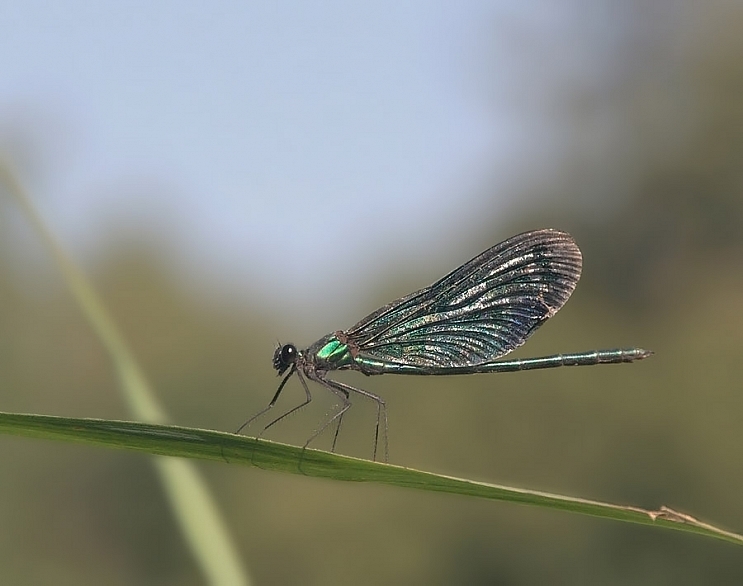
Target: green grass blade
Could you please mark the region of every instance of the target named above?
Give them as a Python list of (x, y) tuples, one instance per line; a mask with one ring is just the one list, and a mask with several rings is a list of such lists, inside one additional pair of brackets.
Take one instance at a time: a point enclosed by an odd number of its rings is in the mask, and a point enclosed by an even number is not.
[[(56, 240), (32, 204), (31, 199), (7, 164), (0, 159), (0, 186), (4, 184), (9, 194), (17, 200), (42, 240), (51, 253), (78, 305), (94, 331), (103, 344), (114, 366), (122, 393), (133, 416), (138, 419), (154, 423), (165, 423), (167, 418), (148, 382), (107, 310), (89, 281)], [(169, 462), (164, 459), (155, 459), (154, 465), (176, 519), (191, 550), (210, 584), (242, 586), (249, 584), (248, 575), (205, 483), (196, 470), (187, 462)]]
[(561, 510), (615, 520), (688, 532), (719, 539), (743, 546), (743, 536), (727, 531), (666, 507), (651, 510), (479, 482), (349, 457), (311, 449), (304, 449), (266, 440), (259, 440), (228, 433), (192, 428), (96, 419), (77, 419), (25, 414), (0, 413), (0, 433), (23, 436), (75, 442), (144, 452), (152, 454), (203, 459), (251, 465), (259, 468), (348, 481), (381, 483), (400, 487), (478, 497)]

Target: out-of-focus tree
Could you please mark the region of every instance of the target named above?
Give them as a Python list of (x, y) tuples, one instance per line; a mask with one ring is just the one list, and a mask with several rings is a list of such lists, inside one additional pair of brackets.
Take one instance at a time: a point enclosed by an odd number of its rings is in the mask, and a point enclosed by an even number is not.
[[(600, 158), (608, 168), (604, 183), (613, 195), (620, 196), (612, 213), (599, 220), (585, 221), (576, 230), (595, 255), (603, 254), (603, 261), (593, 266), (589, 283), (618, 300), (651, 308), (662, 306), (673, 291), (682, 287), (704, 269), (743, 271), (743, 39), (743, 3), (690, 3), (682, 8), (683, 16), (671, 29), (661, 29), (652, 42), (640, 43), (641, 49), (627, 57), (627, 67), (610, 91), (611, 100), (602, 102), (612, 122), (608, 146)], [(593, 127), (591, 101), (600, 96), (579, 96), (567, 122), (574, 128)], [(639, 23), (643, 12), (652, 8), (635, 6)], [(578, 149), (576, 165), (580, 165), (582, 153)], [(617, 184), (608, 187), (608, 179)]]

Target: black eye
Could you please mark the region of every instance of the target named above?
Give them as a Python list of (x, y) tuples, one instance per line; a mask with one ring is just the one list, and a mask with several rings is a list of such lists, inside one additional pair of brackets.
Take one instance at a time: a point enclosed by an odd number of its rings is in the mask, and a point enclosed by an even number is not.
[(290, 344), (282, 346), (281, 352), (281, 356), (282, 362), (289, 364), (293, 362), (297, 352), (296, 347)]
[(276, 348), (273, 360), (273, 365), (280, 375), (284, 373), (295, 361), (297, 356), (297, 350), (295, 346), (291, 344), (287, 344)]

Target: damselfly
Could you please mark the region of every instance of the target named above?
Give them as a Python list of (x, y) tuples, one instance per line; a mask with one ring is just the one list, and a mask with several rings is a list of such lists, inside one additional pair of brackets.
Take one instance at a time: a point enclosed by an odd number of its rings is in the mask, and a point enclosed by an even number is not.
[(388, 458), (388, 427), (385, 401), (375, 394), (326, 377), (330, 371), (356, 370), (364, 374), (451, 375), (516, 371), (556, 367), (631, 362), (648, 357), (652, 352), (638, 348), (602, 350), (502, 361), (497, 360), (523, 344), (536, 329), (559, 310), (571, 295), (580, 277), (582, 265), (581, 253), (573, 238), (565, 232), (546, 229), (521, 234), (495, 245), (430, 286), (385, 305), (349, 329), (328, 334), (302, 351), (292, 344), (278, 345), (273, 356), (273, 366), (279, 376), (286, 374), (267, 407), (245, 422), (236, 433), (274, 407), (288, 380), (296, 373), (306, 394), (305, 400), (266, 425), (258, 436), (286, 417), (310, 403), (312, 396), (305, 378), (320, 384), (335, 394), (339, 400), (334, 412), (307, 440), (305, 447), (334, 422), (336, 426), (332, 447), (334, 452), (343, 416), (351, 406), (350, 395), (354, 393), (376, 401), (377, 411), (373, 456), (376, 460), (380, 429), (383, 436), (385, 462)]

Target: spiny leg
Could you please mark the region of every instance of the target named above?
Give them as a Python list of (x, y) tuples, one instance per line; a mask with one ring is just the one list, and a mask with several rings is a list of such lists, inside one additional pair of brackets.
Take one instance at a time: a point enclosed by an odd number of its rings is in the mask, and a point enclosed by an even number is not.
[[(376, 461), (378, 443), (380, 427), (380, 420), (383, 421), (383, 429), (384, 451), (385, 463), (389, 462), (388, 439), (388, 423), (386, 405), (383, 399), (377, 395), (372, 393), (338, 381), (318, 377), (318, 382), (331, 388), (334, 388), (348, 395), (352, 391), (375, 401), (377, 405), (377, 418), (375, 428), (375, 434), (373, 456), (373, 460)], [(346, 408), (341, 413), (345, 412)]]
[(261, 438), (268, 429), (291, 414), (309, 404), (312, 400), (312, 396), (306, 383), (301, 373), (293, 365), (290, 371), (280, 384), (274, 396), (268, 406), (242, 424), (235, 433), (238, 433), (253, 421), (272, 409), (276, 403), (285, 385), (293, 374), (296, 373), (306, 393), (306, 399), (300, 404), (291, 409), (269, 423), (264, 427), (256, 437), (257, 439)]
[[(335, 452), (337, 440), (343, 419), (344, 412), (338, 416), (337, 421), (338, 421), (335, 432), (331, 448), (331, 452)], [(347, 391), (343, 391), (347, 400), (349, 399), (349, 395)]]
[(234, 433), (239, 434), (246, 427), (255, 420), (273, 408), (277, 401), (284, 387), (289, 379), (294, 373), (296, 371), (296, 367), (292, 366), (291, 370), (281, 382), (275, 394), (269, 403), (267, 407), (257, 413), (244, 422)]
[(331, 451), (334, 451), (335, 443), (340, 427), (340, 421), (347, 410), (351, 407), (351, 403), (348, 398), (348, 394), (345, 390), (334, 387), (331, 383), (334, 382), (316, 376), (311, 379), (321, 384), (333, 392), (341, 399), (342, 403), (340, 410), (322, 424), (310, 437), (305, 443), (304, 448), (307, 448), (310, 443), (315, 439), (330, 425), (335, 421), (339, 420), (334, 439)]
[(283, 414), (266, 425), (257, 437), (259, 438), (271, 427), (288, 416), (302, 408), (312, 401), (312, 395), (300, 370), (296, 370), (297, 375), (306, 393), (306, 400)]

